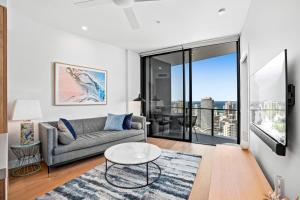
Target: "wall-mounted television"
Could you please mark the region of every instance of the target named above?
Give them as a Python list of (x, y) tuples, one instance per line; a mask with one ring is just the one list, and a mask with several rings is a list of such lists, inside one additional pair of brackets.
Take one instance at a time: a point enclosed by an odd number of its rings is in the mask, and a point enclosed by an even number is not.
[(287, 145), (287, 117), (288, 99), (287, 92), (288, 94), (287, 73), (287, 50), (284, 50), (256, 72), (250, 76), (250, 126), (252, 131), (256, 133), (259, 137), (279, 155), (285, 155), (285, 148)]

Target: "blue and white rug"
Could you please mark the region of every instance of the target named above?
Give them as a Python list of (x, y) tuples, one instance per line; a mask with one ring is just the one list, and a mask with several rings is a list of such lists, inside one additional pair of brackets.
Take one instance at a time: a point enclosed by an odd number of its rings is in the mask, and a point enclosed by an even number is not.
[[(162, 155), (155, 162), (161, 167), (161, 175), (159, 180), (148, 186), (138, 189), (122, 189), (114, 187), (107, 182), (105, 178), (105, 164), (100, 165), (89, 171), (79, 177), (68, 182), (63, 185), (58, 187), (41, 197), (37, 198), (39, 200), (79, 200), (83, 199), (100, 200), (169, 200), (183, 200), (188, 199), (201, 160), (201, 156), (166, 150), (163, 150)], [(145, 184), (146, 178), (146, 165), (130, 166), (124, 166), (118, 165), (111, 168), (108, 174), (109, 180), (118, 185), (135, 186)], [(158, 176), (159, 171), (155, 167), (153, 164), (149, 164), (149, 174), (150, 180)]]

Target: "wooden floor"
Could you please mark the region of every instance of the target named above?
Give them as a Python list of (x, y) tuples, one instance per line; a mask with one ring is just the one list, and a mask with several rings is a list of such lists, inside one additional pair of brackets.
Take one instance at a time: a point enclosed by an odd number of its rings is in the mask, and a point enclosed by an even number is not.
[[(41, 171), (34, 175), (18, 178), (10, 177), (9, 182), (9, 187), (8, 200), (26, 200), (33, 199), (65, 183), (66, 182), (79, 176), (85, 172), (104, 162), (104, 156), (98, 156), (87, 159), (52, 169), (49, 177), (48, 177), (46, 164), (43, 166)], [(203, 145), (162, 139), (149, 138), (148, 142), (156, 145), (162, 148), (184, 152), (202, 155), (202, 159), (192, 190), (189, 200), (204, 200), (208, 199), (210, 183), (213, 155), (215, 148), (214, 146)]]

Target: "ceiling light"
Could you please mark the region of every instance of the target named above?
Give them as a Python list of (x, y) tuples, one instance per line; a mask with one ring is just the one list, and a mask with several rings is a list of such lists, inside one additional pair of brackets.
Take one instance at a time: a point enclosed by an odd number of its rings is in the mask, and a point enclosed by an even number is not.
[(218, 14), (220, 15), (224, 15), (226, 13), (226, 9), (224, 8), (222, 8), (218, 10)]
[(89, 30), (88, 29), (88, 27), (86, 26), (82, 26), (81, 29), (85, 31)]

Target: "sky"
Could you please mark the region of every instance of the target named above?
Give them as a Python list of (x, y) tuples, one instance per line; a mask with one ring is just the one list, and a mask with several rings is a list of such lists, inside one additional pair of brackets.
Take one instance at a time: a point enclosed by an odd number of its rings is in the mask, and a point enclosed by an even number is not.
[[(200, 101), (204, 97), (212, 97), (216, 101), (237, 101), (237, 70), (236, 53), (233, 53), (224, 55), (210, 58), (192, 62), (192, 81), (193, 101)], [(182, 69), (182, 65), (172, 66), (171, 75), (172, 101), (177, 101), (182, 100), (182, 90), (183, 86)], [(186, 66), (186, 83), (188, 83), (188, 64), (184, 66)], [(186, 99), (188, 99), (188, 84), (186, 84)]]

